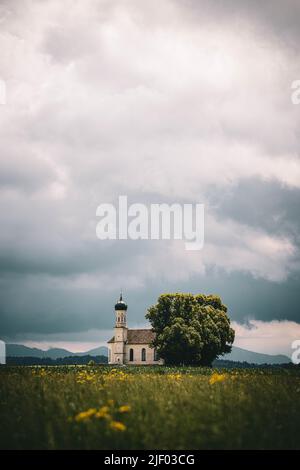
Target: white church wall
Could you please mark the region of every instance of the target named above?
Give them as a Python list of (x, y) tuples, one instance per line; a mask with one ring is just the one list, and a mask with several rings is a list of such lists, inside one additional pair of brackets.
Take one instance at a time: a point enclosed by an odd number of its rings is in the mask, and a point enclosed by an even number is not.
[[(152, 348), (147, 344), (130, 344), (125, 346), (125, 363), (129, 364), (138, 365), (153, 364), (157, 364), (162, 363), (159, 361), (155, 361), (154, 358), (154, 349)], [(146, 351), (145, 361), (142, 360), (142, 350), (145, 349)], [(130, 349), (133, 349), (133, 361), (130, 361)]]
[[(142, 336), (138, 334), (138, 330), (130, 330), (133, 334), (133, 336), (137, 334), (140, 336), (140, 340), (144, 341), (148, 339), (149, 342), (144, 344), (127, 344), (128, 335), (127, 320), (127, 306), (122, 298), (122, 294), (121, 292), (119, 301), (115, 305), (115, 320), (114, 337), (112, 341), (108, 343), (109, 353), (108, 360), (109, 364), (130, 364), (136, 365), (155, 364), (163, 364), (163, 360), (155, 360), (154, 353), (154, 349), (150, 347), (150, 339), (146, 337), (142, 338)], [(133, 349), (133, 361), (130, 360), (130, 350)], [(136, 336), (133, 340), (139, 340)], [(144, 330), (141, 330), (142, 335)], [(153, 336), (151, 333), (149, 337)], [(142, 353), (144, 349), (145, 354)]]

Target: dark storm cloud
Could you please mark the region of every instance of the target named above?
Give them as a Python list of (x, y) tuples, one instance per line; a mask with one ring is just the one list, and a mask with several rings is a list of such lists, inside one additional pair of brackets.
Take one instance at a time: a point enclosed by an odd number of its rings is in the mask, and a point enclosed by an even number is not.
[[(99, 283), (98, 289), (85, 288), (81, 286), (76, 289), (63, 289), (63, 281), (54, 285), (46, 280), (29, 280), (24, 284), (20, 279), (12, 278), (1, 283), (2, 310), (1, 315), (1, 330), (3, 337), (13, 339), (18, 335), (34, 333), (43, 335), (64, 332), (79, 332), (94, 329), (110, 329), (113, 324), (113, 315), (114, 303), (117, 299), (117, 287), (112, 291), (107, 291), (105, 283)], [(280, 284), (254, 278), (245, 274), (229, 274), (223, 273), (219, 274), (209, 273), (202, 279), (194, 278), (184, 282), (176, 282), (164, 281), (163, 287), (152, 280), (148, 282), (147, 287), (134, 290), (130, 289), (125, 290), (125, 298), (129, 306), (128, 319), (130, 326), (138, 325), (143, 326), (146, 322), (144, 315), (148, 307), (153, 304), (161, 293), (169, 291), (213, 293), (220, 295), (227, 307), (231, 320), (248, 324), (249, 319), (258, 319), (266, 321), (281, 320), (299, 321), (299, 296), (300, 282), (299, 278), (292, 278)]]
[(222, 22), (226, 21), (239, 24), (242, 29), (246, 22), (253, 27), (253, 25), (259, 26), (261, 34), (268, 34), (272, 33), (279, 39), (287, 42), (288, 46), (296, 49), (300, 38), (299, 24), (298, 20), (300, 13), (300, 3), (296, 0), (266, 0), (262, 2), (259, 0), (241, 0), (237, 2), (234, 0), (213, 0), (215, 1), (203, 0), (199, 1), (195, 0), (185, 0), (182, 2), (178, 0), (178, 4), (184, 5), (186, 13), (193, 19), (206, 21), (208, 20)]
[[(126, 1), (122, 2), (92, 1), (1, 1), (0, 77), (7, 81), (8, 105), (0, 107), (0, 196), (1, 227), (0, 240), (0, 333), (8, 338), (75, 332), (112, 327), (114, 302), (122, 286), (129, 305), (130, 325), (143, 324), (145, 311), (163, 291), (183, 291), (220, 293), (235, 321), (285, 319), (299, 322), (299, 197), (300, 193), (299, 126), (299, 107), (291, 105), (290, 94), (291, 81), (299, 77), (299, 3), (295, 1), (165, 1), (157, 8), (155, 2)], [(201, 253), (187, 253), (182, 244), (169, 242), (100, 242), (95, 235), (97, 205), (104, 202), (117, 202), (119, 194), (127, 194), (131, 203), (204, 202), (206, 206), (205, 246)]]
[[(44, 164), (37, 159), (31, 154), (29, 159), (25, 149), (18, 148), (16, 150), (18, 155), (8, 152), (4, 156), (2, 152), (2, 160), (0, 163), (0, 187), (3, 189), (17, 189), (30, 192), (47, 185), (55, 178), (55, 174), (51, 168), (45, 162)], [(21, 160), (23, 163), (21, 168), (20, 164)]]
[(222, 200), (215, 196), (213, 191), (211, 191), (211, 203), (217, 206), (217, 211), (219, 215), (225, 218), (231, 218), (253, 227), (260, 227), (270, 234), (276, 234), (290, 237), (298, 246), (300, 242), (299, 234), (300, 230), (300, 190), (296, 188), (291, 188), (276, 181), (265, 181), (255, 178), (251, 178), (240, 181), (224, 194)]
[(123, 272), (131, 265), (130, 257), (138, 256), (141, 252), (142, 254), (151, 253), (150, 247), (140, 242), (133, 243), (129, 240), (125, 247), (124, 242), (117, 243), (108, 241), (105, 247), (97, 241), (83, 242), (77, 244), (74, 238), (71, 244), (66, 241), (56, 239), (52, 240), (52, 245), (45, 243), (44, 237), (42, 243), (37, 238), (35, 246), (22, 244), (21, 246), (15, 246), (13, 251), (5, 250), (0, 255), (0, 271), (4, 274), (21, 274), (59, 276), (69, 276), (86, 273), (96, 273), (104, 267), (107, 274), (115, 272), (118, 269)]

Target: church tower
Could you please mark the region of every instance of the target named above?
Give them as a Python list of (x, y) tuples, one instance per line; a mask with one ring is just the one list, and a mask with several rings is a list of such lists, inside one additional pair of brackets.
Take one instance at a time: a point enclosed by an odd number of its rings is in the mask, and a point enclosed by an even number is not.
[(125, 354), (125, 344), (127, 340), (127, 304), (123, 300), (121, 292), (119, 299), (115, 305), (115, 313), (114, 344), (115, 342), (114, 349), (114, 357), (113, 362), (115, 363), (124, 364)]

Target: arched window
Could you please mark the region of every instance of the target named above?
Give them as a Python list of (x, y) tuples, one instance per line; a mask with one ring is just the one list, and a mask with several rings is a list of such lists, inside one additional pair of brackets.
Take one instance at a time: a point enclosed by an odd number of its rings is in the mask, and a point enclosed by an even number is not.
[(146, 350), (144, 347), (141, 352), (141, 359), (142, 361), (146, 361)]
[(131, 348), (129, 352), (129, 361), (131, 361), (131, 363), (134, 359), (134, 350)]

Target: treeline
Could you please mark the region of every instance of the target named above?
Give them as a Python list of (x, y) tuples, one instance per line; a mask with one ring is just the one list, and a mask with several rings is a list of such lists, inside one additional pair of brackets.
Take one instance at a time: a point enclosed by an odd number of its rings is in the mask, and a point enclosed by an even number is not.
[[(86, 355), (84, 356), (69, 356), (67, 357), (54, 359), (50, 358), (28, 357), (16, 357), (8, 356), (6, 359), (6, 364), (9, 365), (19, 366), (26, 365), (39, 365), (43, 366), (52, 365), (77, 365), (100, 364), (108, 364), (108, 357), (103, 355), (96, 356)], [(219, 368), (245, 368), (275, 368), (296, 369), (300, 369), (300, 364), (296, 365), (292, 363), (282, 364), (260, 364), (260, 365), (253, 363), (233, 361), (218, 359), (213, 362), (212, 366)]]
[(6, 359), (6, 364), (9, 365), (71, 365), (86, 365), (91, 362), (97, 364), (108, 364), (108, 358), (102, 355), (96, 356), (84, 355), (86, 356), (71, 356), (60, 358), (54, 359), (50, 358), (28, 357), (16, 357), (8, 356)]
[(300, 364), (296, 365), (290, 362), (291, 363), (279, 364), (259, 364), (244, 362), (242, 362), (227, 360), (218, 359), (213, 362), (213, 367), (224, 368), (277, 368), (294, 369), (298, 369), (300, 368)]

